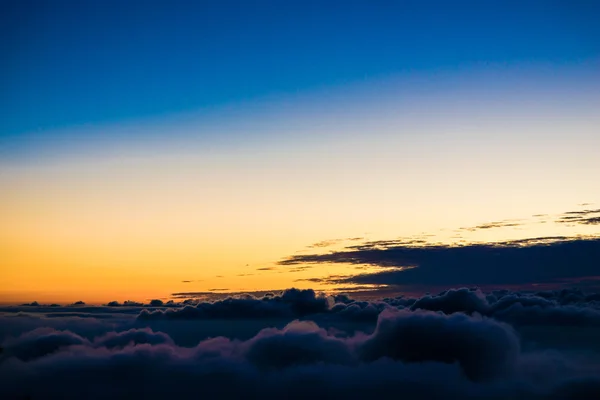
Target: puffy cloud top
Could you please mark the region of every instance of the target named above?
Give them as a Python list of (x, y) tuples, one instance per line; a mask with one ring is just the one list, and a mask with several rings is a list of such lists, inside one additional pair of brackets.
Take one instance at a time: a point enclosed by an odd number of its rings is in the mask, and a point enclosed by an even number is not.
[[(554, 354), (551, 359), (546, 353), (526, 354), (521, 351), (518, 338), (511, 326), (486, 317), (461, 313), (446, 314), (427, 310), (385, 310), (379, 315), (374, 333), (339, 337), (309, 321), (294, 321), (281, 329), (267, 328), (245, 342), (221, 337), (204, 340), (190, 348), (177, 346), (168, 335), (145, 328), (113, 332), (88, 340), (71, 332), (42, 329), (31, 331), (4, 343), (6, 350), (0, 359), (0, 394), (2, 398), (30, 397), (45, 399), (156, 398), (245, 398), (256, 399), (272, 396), (295, 399), (335, 397), (352, 398), (396, 398), (400, 394), (407, 399), (463, 398), (510, 399), (593, 398), (600, 395), (600, 376), (584, 372), (587, 361), (575, 367), (567, 357)], [(554, 367), (557, 357), (564, 367), (558, 370)]]

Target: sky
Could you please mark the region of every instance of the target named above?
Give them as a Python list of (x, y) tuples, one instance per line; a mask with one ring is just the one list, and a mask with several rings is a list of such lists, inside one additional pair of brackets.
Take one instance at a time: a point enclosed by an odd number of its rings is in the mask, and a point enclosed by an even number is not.
[[(395, 285), (405, 292), (433, 285), (524, 285), (595, 281), (600, 229), (600, 156), (600, 6), (594, 1), (404, 1), (258, 2), (31, 1), (2, 1), (0, 13), (0, 110), (0, 302), (103, 302), (173, 297), (174, 293), (262, 291), (294, 287), (330, 290), (351, 285)], [(514, 240), (554, 236), (548, 245), (518, 249)], [(490, 253), (502, 252), (501, 263), (481, 273), (478, 269)], [(559, 260), (549, 274), (543, 272), (548, 260)], [(471, 245), (457, 252), (455, 243)], [(502, 265), (519, 265), (516, 271)]]
[(590, 0), (370, 1), (4, 0), (0, 6), (0, 398), (73, 399), (319, 398), (552, 400), (600, 398), (600, 112), (600, 2)]

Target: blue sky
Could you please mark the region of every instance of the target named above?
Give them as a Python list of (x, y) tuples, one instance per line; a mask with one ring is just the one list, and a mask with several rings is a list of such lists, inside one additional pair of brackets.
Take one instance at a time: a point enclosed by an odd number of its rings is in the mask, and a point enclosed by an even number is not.
[(3, 1), (1, 47), (3, 62), (1, 107), (4, 111), (0, 129), (5, 144), (16, 145), (30, 136), (22, 134), (88, 124), (93, 125), (214, 108), (227, 104), (252, 101), (266, 96), (300, 93), (308, 90), (418, 72), (444, 72), (476, 65), (546, 64), (562, 66), (597, 58), (600, 53), (600, 26), (597, 22), (600, 5), (590, 1), (492, 1), (452, 2), (382, 1), (366, 2), (346, 1), (316, 2), (222, 1), (216, 2), (102, 1)]

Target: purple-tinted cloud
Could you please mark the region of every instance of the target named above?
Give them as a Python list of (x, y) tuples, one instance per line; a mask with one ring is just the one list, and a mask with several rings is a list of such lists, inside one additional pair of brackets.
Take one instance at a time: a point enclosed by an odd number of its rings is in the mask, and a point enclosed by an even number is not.
[[(374, 333), (339, 337), (311, 322), (295, 321), (281, 329), (267, 328), (248, 340), (233, 340), (223, 337), (204, 340), (192, 347), (179, 347), (165, 334), (147, 329), (114, 332), (89, 340), (73, 333), (49, 329), (30, 332), (4, 343), (5, 350), (0, 359), (0, 395), (4, 398), (99, 398), (198, 398), (252, 398), (278, 397), (295, 399), (331, 397), (356, 398), (374, 397), (381, 398), (434, 399), (438, 398), (497, 399), (530, 398), (583, 398), (600, 395), (600, 378), (592, 372), (598, 360), (551, 353), (524, 353), (520, 350), (519, 337), (510, 326), (489, 318), (456, 313), (448, 315), (429, 311), (398, 310), (381, 312)], [(25, 342), (37, 352), (26, 351)]]

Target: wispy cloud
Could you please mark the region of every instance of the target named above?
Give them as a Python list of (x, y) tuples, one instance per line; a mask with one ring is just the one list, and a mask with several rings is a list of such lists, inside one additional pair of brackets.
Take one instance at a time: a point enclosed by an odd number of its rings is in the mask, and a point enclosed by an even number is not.
[(315, 243), (311, 245), (307, 246), (307, 248), (324, 248), (333, 246), (344, 242), (359, 241), (364, 239), (364, 237), (349, 237), (351, 238), (335, 239), (325, 240), (318, 242)]
[(473, 232), (479, 230), (484, 230), (498, 228), (515, 227), (523, 225), (522, 220), (509, 219), (507, 220), (492, 222), (482, 224), (472, 227), (465, 227), (458, 229), (460, 230)]
[(567, 212), (560, 216), (557, 222), (562, 223), (569, 224), (600, 225), (600, 209), (591, 210), (575, 211)]

